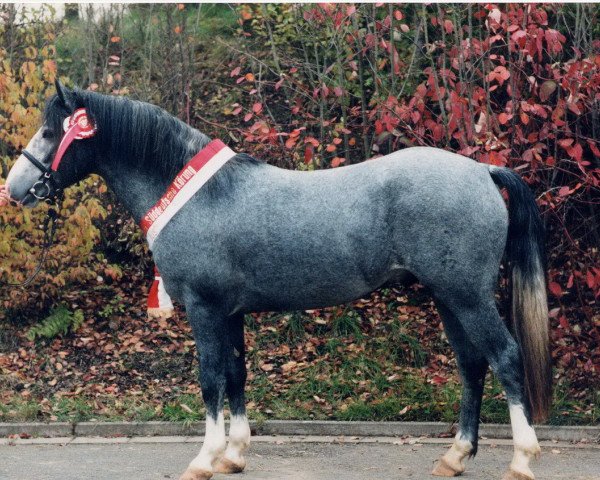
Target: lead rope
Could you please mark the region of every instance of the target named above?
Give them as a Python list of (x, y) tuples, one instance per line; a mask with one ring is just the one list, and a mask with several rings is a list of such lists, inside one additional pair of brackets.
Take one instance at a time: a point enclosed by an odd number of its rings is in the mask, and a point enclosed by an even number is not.
[(44, 231), (44, 241), (39, 261), (33, 273), (26, 279), (22, 282), (13, 283), (9, 282), (5, 285), (12, 287), (28, 287), (35, 279), (41, 270), (46, 259), (47, 254), (54, 242), (54, 238), (56, 229), (56, 221), (58, 217), (60, 206), (59, 202), (62, 200), (62, 194), (56, 202), (56, 209), (53, 205), (48, 210), (47, 215), (42, 226), (42, 230)]

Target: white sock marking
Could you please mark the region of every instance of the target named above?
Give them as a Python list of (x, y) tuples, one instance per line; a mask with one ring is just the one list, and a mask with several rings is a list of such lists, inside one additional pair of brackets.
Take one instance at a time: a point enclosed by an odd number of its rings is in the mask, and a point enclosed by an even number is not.
[(250, 443), (250, 438), (251, 434), (249, 424), (246, 415), (232, 415), (230, 420), (229, 443), (224, 457), (238, 465), (244, 464), (243, 453), (248, 447)]
[(212, 465), (215, 460), (220, 457), (225, 449), (226, 445), (225, 428), (223, 412), (221, 410), (216, 421), (207, 415), (206, 420), (206, 431), (203, 445), (197, 457), (192, 460), (190, 467), (212, 472), (213, 468)]
[(532, 457), (539, 454), (540, 449), (534, 429), (528, 422), (522, 405), (513, 404), (509, 404), (509, 409), (513, 436), (514, 448), (514, 456), (511, 465), (511, 469), (517, 472), (533, 478), (534, 476), (529, 466), (529, 462)]

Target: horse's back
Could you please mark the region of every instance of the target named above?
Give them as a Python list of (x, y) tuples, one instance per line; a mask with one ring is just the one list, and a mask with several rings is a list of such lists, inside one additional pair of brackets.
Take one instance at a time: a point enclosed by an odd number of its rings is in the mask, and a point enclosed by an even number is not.
[[(488, 165), (482, 164), (461, 155), (432, 147), (411, 147), (359, 163), (332, 169), (325, 169), (308, 172), (279, 169), (272, 167), (265, 179), (281, 177), (295, 184), (298, 188), (317, 187), (324, 191), (336, 190), (341, 191), (352, 189), (358, 191), (390, 187), (395, 188), (394, 195), (413, 189), (428, 193), (433, 190), (447, 197), (446, 201), (459, 196), (464, 203), (465, 196), (489, 193), (491, 188), (495, 188), (488, 171)], [(469, 190), (461, 190), (464, 186), (469, 186)]]

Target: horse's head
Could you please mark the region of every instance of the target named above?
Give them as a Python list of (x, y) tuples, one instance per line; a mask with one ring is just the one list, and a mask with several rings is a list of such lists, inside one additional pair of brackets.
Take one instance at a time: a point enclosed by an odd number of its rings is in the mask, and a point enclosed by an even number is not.
[[(34, 207), (41, 200), (55, 196), (58, 191), (75, 183), (91, 173), (94, 157), (93, 140), (88, 130), (75, 128), (69, 134), (69, 129), (77, 119), (76, 112), (84, 106), (76, 92), (67, 89), (57, 80), (56, 85), (57, 94), (47, 100), (42, 126), (33, 137), (8, 174), (6, 188), (12, 200), (28, 207)], [(67, 138), (70, 134), (76, 142), (69, 143)]]

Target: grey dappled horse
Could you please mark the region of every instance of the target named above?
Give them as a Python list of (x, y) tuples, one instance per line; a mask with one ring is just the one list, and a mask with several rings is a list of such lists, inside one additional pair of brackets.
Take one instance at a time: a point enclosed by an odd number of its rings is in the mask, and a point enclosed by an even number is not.
[[(515, 447), (514, 457), (505, 479), (533, 479), (528, 462), (541, 451), (530, 421), (544, 419), (549, 410), (551, 377), (544, 265), (543, 228), (535, 202), (526, 184), (511, 170), (480, 164), (465, 157), (433, 148), (408, 148), (371, 161), (335, 169), (306, 172), (283, 170), (238, 153), (173, 218), (154, 243), (153, 254), (169, 294), (184, 303), (193, 329), (201, 365), (200, 381), (207, 412), (206, 436), (201, 450), (181, 478), (185, 480), (206, 480), (216, 472), (241, 472), (245, 466), (243, 452), (249, 446), (250, 432), (245, 412), (244, 387), (246, 378), (243, 321), (246, 312), (316, 308), (339, 304), (364, 296), (385, 284), (417, 280), (431, 289), (456, 355), (463, 385), (460, 428), (452, 447), (438, 462), (433, 473), (449, 477), (463, 473), (465, 456), (476, 454), (484, 377), (489, 364), (507, 393)], [(85, 108), (98, 129), (97, 136), (73, 143), (58, 170), (57, 188), (71, 185), (91, 173), (100, 174), (137, 221), (153, 206), (185, 163), (209, 142), (209, 138), (157, 107), (137, 101), (80, 90), (68, 90), (57, 83), (58, 94), (48, 100), (43, 124), (26, 149), (48, 166), (61, 138), (63, 120), (77, 108)], [(12, 199), (32, 208), (38, 201), (28, 192), (41, 174), (35, 164), (22, 155), (11, 170), (6, 183)], [(496, 310), (494, 293), (505, 246), (511, 273), (514, 338)], [(223, 410), (225, 394), (229, 399), (231, 421), (227, 446)], [(507, 189), (510, 207), (508, 211), (498, 187)]]

